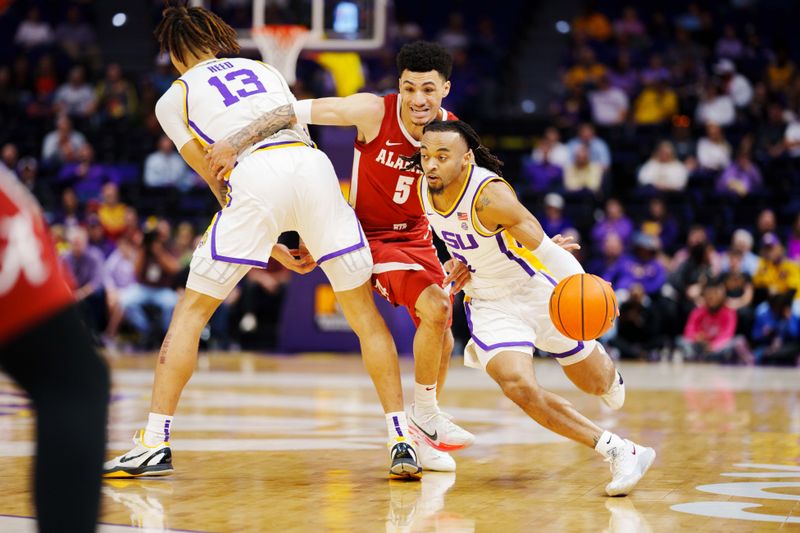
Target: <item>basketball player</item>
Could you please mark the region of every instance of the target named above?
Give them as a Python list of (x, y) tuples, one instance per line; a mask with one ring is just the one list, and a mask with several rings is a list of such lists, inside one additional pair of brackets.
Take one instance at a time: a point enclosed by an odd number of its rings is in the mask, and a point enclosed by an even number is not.
[[(475, 437), (448, 420), (438, 409), (437, 394), (443, 386), (454, 340), (449, 327), (451, 296), (441, 287), (451, 281), (463, 282), (467, 270), (459, 265), (447, 279), (435, 251), (429, 226), (418, 200), (416, 183), (420, 172), (404, 170), (403, 156), (412, 156), (418, 148), (423, 126), (436, 119), (449, 120), (456, 118), (440, 106), (450, 89), (452, 58), (440, 45), (432, 43), (416, 42), (404, 46), (398, 54), (399, 93), (384, 96), (362, 93), (342, 98), (321, 98), (296, 102), (275, 108), (241, 131), (214, 144), (209, 153), (210, 166), (222, 177), (234, 165), (237, 155), (257, 140), (298, 123), (357, 127), (350, 199), (368, 239), (374, 263), (373, 281), (375, 290), (393, 304), (406, 307), (417, 327), (413, 345), (415, 361), (415, 392), (410, 414), (410, 428), (420, 445), (419, 452), (423, 468), (451, 472), (456, 464), (446, 451), (469, 445)], [(386, 371), (399, 372), (397, 360)], [(403, 413), (388, 413), (401, 420), (405, 420)]]
[(39, 532), (94, 531), (99, 509), (101, 470), (106, 441), (105, 432), (109, 387), (108, 371), (93, 346), (91, 336), (83, 324), (36, 202), (12, 175), (0, 169), (0, 367), (10, 375), (30, 397), (36, 413), (37, 448), (34, 469), (34, 488)]
[[(600, 428), (582, 415), (566, 400), (541, 388), (536, 381), (531, 358), (535, 346), (556, 358), (571, 381), (584, 392), (600, 396), (611, 407), (620, 408), (625, 394), (612, 361), (597, 341), (575, 341), (560, 334), (551, 321), (548, 310), (549, 297), (559, 280), (585, 271), (574, 257), (550, 240), (535, 217), (518, 201), (510, 185), (502, 179), (501, 162), (485, 148), (472, 128), (462, 121), (437, 121), (425, 126), (419, 153), (412, 160), (412, 166), (424, 172), (418, 193), (431, 226), (444, 241), (453, 257), (466, 265), (472, 276), (465, 287), (465, 309), (472, 337), (465, 349), (465, 364), (485, 369), (500, 386), (505, 394), (541, 425), (561, 435), (593, 448), (611, 463), (612, 480), (605, 488), (610, 496), (627, 494), (636, 485), (655, 459), (655, 452)], [(553, 277), (529, 265), (522, 252), (527, 249), (545, 266)]]
[[(172, 420), (181, 393), (195, 367), (200, 333), (215, 310), (252, 266), (265, 268), (269, 255), (296, 272), (305, 273), (317, 265), (308, 257), (294, 258), (285, 247), (275, 244), (282, 231), (296, 230), (330, 282), (344, 314), (360, 341), (364, 360), (377, 387), (386, 411), (403, 411), (399, 373), (386, 368), (385, 361), (398, 357), (391, 335), (375, 305), (371, 291), (372, 260), (364, 235), (353, 210), (344, 201), (331, 163), (321, 151), (314, 149), (302, 124), (284, 128), (251, 144), (226, 182), (224, 198), (204, 160), (204, 147), (241, 129), (269, 109), (296, 102), (283, 77), (273, 67), (247, 59), (216, 59), (221, 51), (239, 52), (235, 31), (214, 14), (202, 8), (167, 7), (155, 32), (162, 49), (169, 52), (173, 64), (182, 75), (156, 103), (156, 117), (187, 163), (208, 182), (223, 205), (193, 255), (185, 292), (176, 308), (158, 358), (147, 427), (134, 438), (135, 448), (105, 464), (106, 478), (170, 474), (173, 470), (169, 443)], [(407, 437), (408, 427), (396, 418), (390, 420), (390, 476), (418, 479), (421, 471), (416, 453)]]

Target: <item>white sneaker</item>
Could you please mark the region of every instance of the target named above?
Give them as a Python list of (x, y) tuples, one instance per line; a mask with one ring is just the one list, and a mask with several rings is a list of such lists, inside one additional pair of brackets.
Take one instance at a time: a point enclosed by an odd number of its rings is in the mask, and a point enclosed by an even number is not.
[(607, 392), (600, 397), (606, 405), (612, 409), (618, 410), (623, 406), (625, 399), (625, 388), (623, 379), (618, 370), (616, 373), (616, 378), (614, 382)]
[(139, 430), (132, 439), (136, 447), (124, 454), (104, 463), (103, 468), (103, 478), (123, 478), (145, 476), (163, 476), (171, 474), (174, 470), (172, 466), (172, 456), (169, 442), (163, 442), (155, 446), (148, 446), (143, 442), (144, 430)]
[(622, 496), (627, 494), (632, 490), (645, 474), (656, 458), (656, 452), (651, 448), (640, 446), (626, 439), (623, 445), (611, 449), (608, 456), (605, 460), (610, 463), (610, 468), (612, 475), (612, 481), (606, 485), (606, 493), (610, 496)]
[(420, 465), (425, 471), (454, 472), (456, 469), (456, 464), (454, 459), (449, 453), (437, 450), (429, 445), (424, 439), (421, 433), (414, 425), (410, 425), (409, 429), (412, 439), (416, 445)]
[(415, 411), (412, 403), (409, 427), (418, 430), (417, 434), (420, 439), (425, 441), (428, 445), (440, 451), (452, 451), (464, 448), (472, 444), (475, 439), (474, 435), (455, 424), (440, 412), (418, 415)]

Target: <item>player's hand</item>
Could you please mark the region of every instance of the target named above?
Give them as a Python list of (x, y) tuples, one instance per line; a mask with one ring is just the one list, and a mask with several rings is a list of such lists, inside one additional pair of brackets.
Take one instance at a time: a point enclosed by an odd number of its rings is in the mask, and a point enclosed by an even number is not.
[(218, 180), (224, 180), (226, 175), (232, 170), (236, 162), (237, 152), (230, 143), (223, 139), (211, 145), (206, 148), (206, 160), (212, 173), (215, 175)]
[(470, 279), (471, 275), (466, 265), (460, 261), (452, 258), (445, 262), (444, 266), (448, 274), (443, 282), (445, 286), (452, 283), (449, 292), (451, 295), (456, 294), (462, 290), (465, 285)]
[(571, 253), (574, 251), (582, 249), (578, 243), (574, 242), (574, 238), (570, 236), (565, 237), (560, 234), (557, 234), (550, 239), (557, 245), (561, 247), (565, 250)]
[(312, 271), (317, 265), (304, 245), (301, 244), (299, 248), (291, 250), (283, 244), (275, 244), (272, 250), (271, 257), (279, 262), (286, 268), (294, 272), (301, 274), (305, 274)]

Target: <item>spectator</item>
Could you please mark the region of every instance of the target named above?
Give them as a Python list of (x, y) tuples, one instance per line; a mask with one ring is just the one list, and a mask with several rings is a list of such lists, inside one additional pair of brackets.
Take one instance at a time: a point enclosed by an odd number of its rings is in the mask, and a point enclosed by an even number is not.
[(464, 27), (464, 19), (461, 13), (454, 11), (449, 14), (447, 25), (438, 35), (437, 40), (441, 45), (452, 53), (456, 51), (466, 51), (469, 47), (469, 35)]
[(28, 11), (26, 18), (18, 27), (14, 39), (14, 43), (28, 50), (50, 44), (53, 40), (53, 32), (51, 26), (45, 21), (41, 21), (41, 13), (38, 7), (31, 7)]
[(43, 163), (49, 166), (59, 166), (65, 163), (76, 161), (79, 149), (86, 144), (86, 139), (82, 133), (73, 130), (72, 123), (70, 119), (65, 115), (59, 115), (56, 121), (56, 129), (46, 135), (43, 142), (42, 155), (42, 159)]
[(800, 121), (796, 120), (792, 120), (786, 127), (783, 140), (785, 149), (788, 156), (794, 159), (800, 158)]
[(688, 178), (688, 172), (686, 166), (676, 158), (672, 143), (668, 141), (662, 141), (646, 164), (640, 169), (638, 178), (640, 185), (652, 187), (659, 191), (666, 192), (677, 192), (685, 189)]
[(618, 278), (623, 272), (616, 268), (617, 263), (623, 259), (624, 249), (624, 245), (622, 240), (618, 234), (614, 233), (609, 233), (605, 235), (601, 242), (601, 256), (596, 258), (588, 264), (587, 271), (598, 275), (616, 287)]
[(119, 200), (119, 190), (116, 184), (112, 182), (103, 184), (101, 193), (102, 197), (98, 212), (100, 222), (109, 238), (115, 239), (124, 233), (127, 227), (126, 218), (127, 206)]
[(607, 143), (596, 135), (594, 127), (590, 124), (582, 124), (578, 130), (578, 134), (575, 138), (571, 139), (567, 145), (570, 151), (572, 160), (574, 161), (578, 150), (583, 145), (588, 146), (589, 152), (589, 159), (593, 162), (600, 163), (604, 172), (611, 166), (611, 157), (609, 148)]
[(706, 135), (699, 140), (697, 147), (697, 161), (700, 168), (712, 171), (720, 171), (726, 168), (731, 162), (731, 147), (725, 138), (721, 128), (718, 124), (712, 123), (706, 124)]
[(756, 219), (756, 228), (755, 237), (758, 242), (763, 243), (763, 239), (767, 233), (777, 234), (777, 219), (774, 211), (768, 207), (760, 211)]
[(84, 69), (80, 66), (75, 66), (70, 70), (68, 81), (59, 87), (55, 94), (54, 101), (55, 111), (60, 114), (65, 114), (73, 118), (77, 118), (84, 119), (90, 117), (96, 111), (96, 101), (94, 92), (90, 85), (86, 82)]
[(595, 243), (604, 243), (607, 236), (611, 234), (617, 235), (621, 240), (624, 247), (629, 242), (633, 233), (633, 223), (625, 214), (624, 208), (621, 202), (616, 198), (609, 198), (606, 202), (604, 219), (594, 226), (591, 233), (592, 239)]
[(17, 167), (19, 160), (19, 152), (16, 144), (10, 142), (4, 144), (0, 150), (0, 171), (16, 176), (17, 174)]
[(787, 257), (791, 260), (796, 261), (800, 261), (800, 213), (798, 213), (794, 219), (787, 243)]
[(731, 270), (731, 262), (730, 257), (735, 254), (740, 257), (742, 271), (749, 276), (752, 277), (758, 269), (759, 261), (759, 256), (752, 252), (753, 246), (753, 237), (751, 233), (744, 229), (739, 228), (733, 233), (730, 246), (728, 253), (722, 256), (720, 266), (721, 272), (725, 273)]
[(733, 196), (739, 198), (743, 198), (756, 191), (760, 190), (763, 182), (761, 173), (757, 166), (752, 162), (749, 151), (740, 149), (735, 161), (731, 163), (719, 177), (717, 181), (717, 190), (720, 194)]
[(659, 323), (659, 316), (651, 298), (646, 293), (641, 284), (636, 283), (630, 286), (629, 296), (619, 307), (620, 314), (617, 320), (616, 334), (610, 338), (609, 343), (613, 348), (618, 349), (621, 359), (655, 359), (658, 350), (663, 345)]
[(619, 37), (628, 38), (636, 42), (640, 42), (646, 38), (646, 28), (639, 18), (637, 13), (635, 7), (629, 5), (623, 8), (622, 16), (619, 19), (615, 20), (613, 25), (615, 34)]
[(94, 31), (91, 26), (83, 20), (80, 9), (77, 5), (72, 5), (67, 9), (65, 20), (58, 25), (55, 34), (55, 40), (73, 61), (79, 61), (94, 51), (94, 46), (96, 42), (96, 37)]
[(728, 254), (729, 267), (722, 276), (722, 280), (726, 293), (726, 305), (737, 312), (737, 332), (747, 336), (752, 331), (753, 313), (752, 305), (754, 296), (754, 290), (751, 276), (743, 270), (743, 255), (739, 252), (733, 251)]
[(720, 76), (721, 86), (724, 94), (728, 95), (732, 100), (735, 106), (739, 108), (743, 108), (748, 106), (753, 98), (753, 88), (747, 78), (737, 72), (734, 63), (728, 59), (722, 59), (715, 65), (714, 70), (716, 74)]
[(753, 279), (754, 288), (770, 295), (793, 293), (800, 295), (800, 265), (786, 258), (783, 245), (774, 233), (766, 233), (762, 239), (761, 261)]
[(664, 64), (663, 57), (659, 54), (651, 54), (648, 61), (648, 65), (641, 72), (642, 78), (656, 80), (668, 83), (671, 78), (671, 72)]
[(576, 192), (587, 190), (598, 196), (601, 194), (603, 175), (603, 166), (598, 162), (590, 160), (589, 147), (585, 144), (579, 146), (574, 154), (574, 162), (566, 167), (564, 171), (564, 187), (567, 192)]
[(701, 100), (696, 109), (696, 119), (699, 123), (704, 125), (715, 124), (724, 127), (730, 126), (735, 122), (736, 116), (736, 111), (732, 97), (725, 93), (717, 82), (709, 82), (706, 86)]
[(71, 251), (63, 257), (64, 263), (75, 282), (74, 294), (87, 323), (93, 332), (99, 332), (103, 321), (105, 305), (103, 286), (103, 266), (104, 258), (101, 251), (89, 245), (87, 231), (79, 226), (74, 226), (69, 229), (67, 236)]
[(577, 63), (567, 71), (564, 77), (563, 83), (569, 89), (581, 87), (588, 85), (596, 85), (601, 77), (606, 74), (606, 68), (601, 63), (597, 62), (595, 54), (591, 48), (587, 46), (580, 48), (577, 52)]
[(648, 296), (652, 298), (658, 296), (667, 277), (667, 272), (663, 265), (658, 259), (659, 243), (657, 238), (640, 232), (634, 237), (633, 244), (634, 248), (633, 256), (618, 262), (615, 268), (607, 273), (609, 279), (618, 279), (614, 289), (629, 289), (635, 284), (640, 284)]
[(671, 138), (670, 140), (674, 148), (675, 152), (677, 158), (685, 163), (687, 170), (691, 173), (696, 167), (696, 161), (695, 157), (696, 151), (696, 143), (692, 135), (688, 117), (681, 117), (685, 120), (674, 120), (673, 125)]
[(800, 317), (792, 311), (791, 294), (773, 294), (767, 301), (758, 306), (752, 333), (753, 353), (756, 364), (780, 364), (797, 365), (800, 352)]
[(617, 60), (614, 68), (607, 73), (608, 78), (611, 85), (624, 91), (629, 98), (635, 94), (638, 88), (639, 80), (639, 73), (632, 66), (630, 54), (626, 51), (620, 51), (617, 56)]
[[(709, 250), (708, 246), (712, 244), (706, 228), (699, 224), (695, 224), (690, 227), (687, 235), (686, 246), (675, 252), (670, 265), (670, 270), (675, 271), (679, 269), (681, 265), (692, 257), (692, 255), (705, 257), (706, 253), (708, 256), (708, 263), (710, 270), (705, 277), (710, 278), (718, 276), (721, 270), (721, 256), (713, 249), (713, 245)], [(699, 251), (700, 247), (705, 251), (702, 255)]]
[(107, 259), (104, 271), (104, 285), (109, 318), (108, 323), (102, 338), (103, 342), (107, 347), (112, 348), (116, 347), (116, 338), (118, 330), (124, 316), (124, 311), (122, 303), (122, 292), (136, 284), (135, 267), (136, 247), (127, 237), (123, 236), (117, 242), (117, 247)]
[(43, 209), (50, 211), (55, 207), (55, 200), (52, 188), (47, 184), (42, 182), (38, 176), (38, 164), (35, 158), (31, 157), (24, 157), (19, 162), (17, 166), (19, 170), (19, 179), (28, 190), (37, 198)]
[(144, 183), (149, 187), (174, 187), (184, 191), (189, 189), (193, 184), (193, 176), (183, 159), (177, 152), (168, 136), (162, 134), (158, 143), (158, 150), (148, 155), (144, 167)]
[(86, 218), (86, 227), (90, 246), (98, 250), (103, 254), (103, 259), (108, 258), (115, 249), (115, 243), (108, 238), (97, 214), (91, 213)]
[(84, 202), (94, 199), (100, 192), (104, 182), (115, 178), (113, 167), (97, 163), (94, 159), (94, 150), (91, 145), (85, 144), (78, 149), (75, 162), (64, 165), (58, 175), (58, 182), (72, 186), (79, 198)]
[(776, 50), (775, 55), (767, 68), (766, 76), (768, 85), (771, 91), (776, 92), (781, 92), (787, 89), (791, 81), (795, 77), (796, 71), (795, 65), (791, 60), (789, 56), (788, 50), (784, 45)]
[(717, 279), (709, 282), (703, 287), (702, 294), (703, 304), (693, 310), (690, 314), (684, 329), (683, 335), (679, 342), (686, 358), (696, 360), (731, 362), (735, 360), (734, 343), (734, 335), (736, 331), (737, 317), (736, 312), (726, 305), (726, 294), (724, 286)]
[(628, 98), (624, 91), (616, 87), (610, 86), (608, 75), (603, 74), (599, 79), (596, 90), (590, 91), (588, 95), (592, 111), (593, 122), (599, 126), (610, 127), (620, 126), (626, 121), (629, 105)]
[[(759, 121), (757, 129), (756, 148), (758, 156), (765, 159), (771, 159), (780, 157), (784, 152), (786, 148), (785, 137), (789, 132), (784, 117), (784, 109), (778, 102), (770, 102), (767, 107), (767, 116), (765, 121)], [(800, 132), (793, 132), (790, 137), (800, 142)], [(798, 156), (800, 156), (800, 151), (798, 151)]]
[(666, 81), (650, 76), (642, 77), (644, 88), (634, 102), (633, 120), (636, 125), (643, 126), (650, 126), (664, 124), (678, 113), (678, 98), (674, 90), (667, 86)]
[(726, 24), (723, 30), (723, 34), (717, 42), (715, 48), (715, 55), (720, 58), (726, 61), (737, 60), (744, 54), (744, 44), (737, 34), (736, 29), (732, 24)]
[(545, 233), (550, 236), (564, 233), (569, 228), (573, 226), (572, 222), (563, 216), (564, 200), (561, 195), (554, 193), (548, 193), (544, 199), (544, 215), (540, 221)]
[[(175, 257), (168, 250), (162, 236), (153, 228), (145, 232), (142, 245), (135, 251), (134, 268), (136, 282), (121, 291), (120, 298), (124, 316), (139, 333), (139, 344), (143, 347), (149, 347), (158, 341), (168, 329), (171, 316), (178, 299), (176, 292), (172, 288), (173, 277), (180, 271), (180, 265)], [(158, 307), (160, 314), (160, 328), (154, 328), (144, 309), (146, 305)]]
[(581, 34), (586, 36), (590, 39), (598, 41), (606, 41), (612, 36), (612, 27), (610, 22), (607, 17), (596, 9), (595, 2), (587, 2), (581, 15), (575, 18), (572, 25), (573, 31), (577, 34)]
[(104, 119), (116, 121), (131, 119), (137, 113), (138, 100), (135, 88), (129, 81), (124, 78), (120, 64), (112, 63), (107, 66), (105, 79), (99, 83), (97, 89), (97, 96), (99, 109)]
[(650, 198), (648, 205), (648, 213), (644, 218), (640, 225), (640, 231), (645, 234), (655, 237), (665, 252), (670, 253), (674, 252), (676, 247), (679, 230), (678, 224), (674, 217), (667, 211), (666, 205), (663, 199), (659, 197)]
[(53, 218), (52, 223), (66, 227), (80, 226), (83, 222), (83, 215), (80, 207), (80, 203), (78, 198), (74, 191), (71, 187), (67, 187), (62, 191), (61, 198), (61, 203)]

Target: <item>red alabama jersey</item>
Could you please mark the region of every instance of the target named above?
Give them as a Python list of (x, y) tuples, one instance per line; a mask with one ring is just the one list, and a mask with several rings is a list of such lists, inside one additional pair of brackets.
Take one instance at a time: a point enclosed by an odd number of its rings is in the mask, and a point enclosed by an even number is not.
[(37, 204), (33, 198), (15, 178), (0, 171), (0, 345), (11, 338), (63, 308), (73, 301), (72, 293), (65, 280), (59, 261)]
[[(350, 203), (354, 208), (368, 239), (403, 241), (431, 238), (428, 234), (428, 224), (418, 196), (417, 183), (421, 173), (404, 169), (405, 162), (400, 156), (411, 156), (419, 149), (420, 143), (413, 138), (403, 125), (400, 116), (400, 99), (398, 94), (390, 94), (383, 97), (385, 109), (379, 133), (370, 143), (363, 143), (356, 140), (350, 194)], [(439, 116), (446, 120), (457, 120), (454, 115), (441, 108)]]

